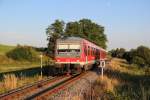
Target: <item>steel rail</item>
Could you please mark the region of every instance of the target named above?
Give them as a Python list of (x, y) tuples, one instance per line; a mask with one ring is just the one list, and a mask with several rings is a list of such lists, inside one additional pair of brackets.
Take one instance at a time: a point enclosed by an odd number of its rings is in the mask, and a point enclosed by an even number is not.
[(86, 75), (88, 72), (83, 72), (85, 73), (82, 73), (76, 76), (72, 77), (65, 81), (57, 85), (52, 88), (49, 88), (44, 91), (42, 91), (42, 92), (35, 95), (27, 99), (41, 100), (43, 100), (47, 99), (54, 94), (58, 93), (60, 91), (67, 89), (67, 87), (73, 83), (78, 80), (82, 77)]
[(42, 86), (50, 84), (55, 82), (68, 76), (61, 76), (59, 77), (49, 78), (36, 82), (32, 84), (31, 84), (21, 87), (18, 88), (10, 91), (6, 93), (0, 95), (0, 100), (10, 100), (11, 98), (11, 100), (16, 98), (16, 99), (22, 96), (24, 96), (29, 93), (33, 93), (31, 92), (34, 91), (37, 89), (41, 88)]

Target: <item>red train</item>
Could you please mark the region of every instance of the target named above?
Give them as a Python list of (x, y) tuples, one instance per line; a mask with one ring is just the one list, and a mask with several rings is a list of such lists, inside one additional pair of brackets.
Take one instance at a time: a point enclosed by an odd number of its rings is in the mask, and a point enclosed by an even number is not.
[(91, 68), (93, 64), (98, 64), (102, 61), (105, 61), (106, 59), (106, 50), (105, 50), (93, 43), (85, 39), (77, 37), (67, 37), (65, 38), (57, 39), (56, 43), (55, 56), (55, 64), (59, 67), (64, 67), (62, 68), (67, 69), (67, 72), (72, 73), (73, 71), (77, 71), (79, 72), (83, 70), (87, 70)]

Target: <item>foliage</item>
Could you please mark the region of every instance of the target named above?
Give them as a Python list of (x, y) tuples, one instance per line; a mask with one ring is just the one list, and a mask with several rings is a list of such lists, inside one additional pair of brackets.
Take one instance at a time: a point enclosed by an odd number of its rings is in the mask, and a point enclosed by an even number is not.
[(48, 53), (53, 54), (54, 54), (55, 45), (56, 41), (56, 39), (61, 38), (59, 37), (63, 36), (64, 31), (63, 33), (64, 27), (64, 22), (59, 20), (56, 20), (54, 23), (47, 27), (49, 28), (46, 29), (46, 33), (48, 37), (47, 40), (49, 41), (48, 44), (48, 51), (47, 49)]
[(106, 35), (104, 33), (104, 27), (95, 23), (88, 19), (82, 19), (80, 20), (75, 22), (71, 22), (67, 23), (66, 27), (65, 32), (67, 36), (78, 36), (86, 39), (91, 41), (95, 43), (103, 48), (106, 48), (106, 44), (107, 40)]
[(145, 64), (145, 60), (142, 58), (138, 56), (134, 56), (136, 57), (133, 57), (133, 59), (132, 63), (139, 64), (137, 65), (143, 66)]
[(143, 67), (144, 66), (148, 66), (149, 68), (150, 64), (150, 49), (148, 47), (142, 46), (137, 47), (136, 49), (132, 49), (129, 51), (125, 51), (125, 49), (118, 49), (118, 48), (115, 50), (111, 50), (110, 52), (112, 57), (124, 58), (125, 59), (131, 64), (136, 64)]
[[(107, 38), (105, 34), (104, 33), (104, 27), (95, 23), (88, 19), (81, 19), (81, 20), (73, 22), (69, 22), (65, 24), (64, 23), (63, 21), (57, 20), (49, 26), (48, 27), (46, 30), (46, 35), (47, 33), (48, 38), (47, 38), (49, 42), (48, 45), (48, 51), (52, 51), (50, 53), (54, 54), (55, 43), (57, 38), (64, 37), (74, 36), (77, 37), (81, 37), (91, 41), (91, 42), (95, 43), (103, 48), (104, 48), (108, 47), (106, 46)], [(64, 27), (65, 26), (67, 27)]]
[(114, 57), (123, 58), (126, 51), (124, 48), (117, 48), (115, 51), (114, 49), (110, 51), (111, 56)]
[(37, 58), (38, 54), (39, 53), (32, 48), (33, 47), (23, 46), (17, 46), (16, 48), (6, 53), (7, 57), (11, 58), (15, 60), (21, 60), (34, 61), (38, 60), (38, 56)]

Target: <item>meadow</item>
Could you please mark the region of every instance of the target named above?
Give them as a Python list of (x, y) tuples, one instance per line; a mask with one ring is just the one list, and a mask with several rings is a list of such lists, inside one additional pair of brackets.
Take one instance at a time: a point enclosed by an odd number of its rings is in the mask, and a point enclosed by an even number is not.
[[(20, 61), (12, 59), (6, 56), (6, 53), (14, 49), (15, 48), (17, 47), (15, 46), (9, 46), (0, 44), (0, 73), (14, 71), (27, 69), (32, 68), (40, 67), (41, 62), (40, 61), (40, 56), (41, 52), (39, 52), (38, 51), (37, 56), (39, 56), (39, 59), (35, 61), (31, 61), (23, 60)], [(49, 62), (49, 58), (45, 56), (43, 56), (43, 65), (45, 65), (48, 60)]]
[(150, 81), (150, 69), (148, 68), (141, 68), (135, 65), (131, 65), (126, 62), (125, 60), (116, 58), (113, 58), (109, 64), (108, 63), (107, 67), (104, 72), (104, 76), (102, 79), (101, 75), (94, 84), (93, 86), (93, 90), (94, 94), (93, 98), (97, 99), (98, 98), (106, 100), (143, 100), (149, 100), (150, 98), (150, 85), (149, 87)]
[(5, 55), (6, 53), (7, 52), (15, 48), (15, 46), (11, 46), (5, 45), (0, 44), (0, 55)]

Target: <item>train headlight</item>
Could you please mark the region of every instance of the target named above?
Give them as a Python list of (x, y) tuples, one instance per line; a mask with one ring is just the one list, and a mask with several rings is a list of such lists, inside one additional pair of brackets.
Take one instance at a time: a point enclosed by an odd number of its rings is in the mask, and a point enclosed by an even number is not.
[(58, 63), (60, 60), (57, 60)]
[(79, 62), (79, 60), (76, 61)]

